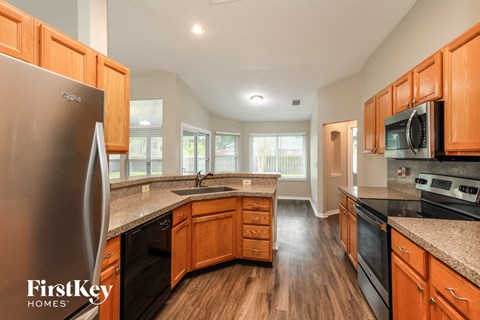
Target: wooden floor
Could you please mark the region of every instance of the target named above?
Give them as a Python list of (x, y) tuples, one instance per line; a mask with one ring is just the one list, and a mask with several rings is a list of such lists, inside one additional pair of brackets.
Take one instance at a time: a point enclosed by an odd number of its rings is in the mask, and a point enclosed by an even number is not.
[(375, 319), (356, 282), (356, 272), (338, 243), (338, 215), (323, 219), (315, 217), (308, 201), (288, 200), (278, 200), (278, 232), (279, 248), (273, 267), (252, 264), (238, 263), (229, 265), (184, 279), (178, 286), (157, 319), (184, 319), (188, 320), (209, 319), (365, 319)]

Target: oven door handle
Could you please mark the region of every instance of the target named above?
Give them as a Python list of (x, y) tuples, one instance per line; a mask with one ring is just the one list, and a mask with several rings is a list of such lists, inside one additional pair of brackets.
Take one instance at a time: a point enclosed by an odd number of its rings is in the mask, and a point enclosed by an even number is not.
[(387, 231), (387, 224), (383, 224), (378, 222), (367, 215), (357, 208), (356, 210), (357, 214), (358, 215), (371, 225), (375, 227), (377, 227), (381, 230), (385, 232)]
[(413, 144), (411, 140), (411, 125), (414, 118), (417, 114), (418, 113), (417, 110), (413, 110), (413, 111), (408, 120), (406, 127), (406, 137), (407, 143), (409, 147), (416, 156), (418, 151), (418, 150), (414, 148)]

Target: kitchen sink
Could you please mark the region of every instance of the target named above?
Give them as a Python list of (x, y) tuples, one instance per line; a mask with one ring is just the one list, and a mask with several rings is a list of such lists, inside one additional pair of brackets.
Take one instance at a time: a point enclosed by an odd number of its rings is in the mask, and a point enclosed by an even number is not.
[(231, 191), (235, 191), (236, 189), (228, 187), (222, 186), (218, 187), (206, 187), (194, 188), (178, 190), (170, 191), (178, 195), (193, 195), (198, 194), (213, 193)]

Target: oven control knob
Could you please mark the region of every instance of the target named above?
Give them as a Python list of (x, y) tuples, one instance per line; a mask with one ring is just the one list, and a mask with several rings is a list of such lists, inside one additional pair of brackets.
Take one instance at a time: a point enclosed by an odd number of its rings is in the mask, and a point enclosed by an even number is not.
[(415, 182), (418, 184), (427, 184), (427, 180), (425, 179), (419, 178), (415, 178)]
[(462, 192), (466, 193), (467, 191), (467, 189), (468, 187), (464, 185), (460, 185), (459, 187), (459, 191)]
[(477, 194), (478, 190), (478, 188), (474, 187), (469, 187), (468, 189), (468, 193), (471, 194)]

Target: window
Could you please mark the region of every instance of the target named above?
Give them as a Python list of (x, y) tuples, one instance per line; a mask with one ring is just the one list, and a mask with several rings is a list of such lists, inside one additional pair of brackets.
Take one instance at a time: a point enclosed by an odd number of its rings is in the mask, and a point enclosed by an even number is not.
[(239, 134), (234, 133), (230, 133), (216, 132), (215, 141), (215, 172), (239, 172)]
[(263, 135), (257, 134), (252, 134), (250, 138), (250, 171), (258, 173), (274, 173), (278, 172), (282, 174), (282, 179), (306, 179), (306, 134), (267, 134)]
[(182, 123), (182, 174), (187, 175), (195, 174), (199, 171), (206, 172), (210, 171), (210, 161), (209, 157), (210, 151), (210, 132), (202, 129), (193, 127)]
[(145, 176), (162, 174), (162, 118), (163, 106), (161, 98), (154, 100), (135, 100), (131, 101), (130, 110), (130, 127), (129, 154), (125, 155), (111, 154), (109, 158), (110, 179), (137, 176)]

